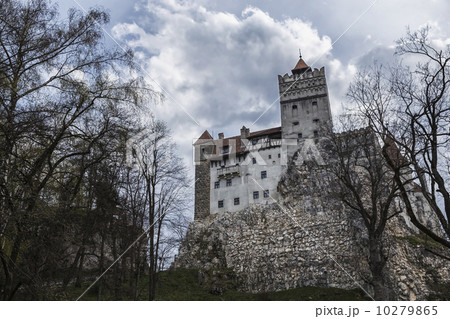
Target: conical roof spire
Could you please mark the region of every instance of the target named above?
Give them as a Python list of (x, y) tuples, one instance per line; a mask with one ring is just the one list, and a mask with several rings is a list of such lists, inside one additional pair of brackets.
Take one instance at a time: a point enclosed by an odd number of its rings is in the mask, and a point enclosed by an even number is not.
[(209, 130), (205, 130), (202, 134), (197, 140), (194, 144), (194, 145), (201, 144), (205, 142), (207, 141), (205, 140), (213, 140), (213, 138), (208, 131)]
[(296, 65), (292, 71), (293, 74), (301, 74), (309, 69), (311, 69), (310, 68), (302, 58), (301, 50), (299, 48), (299, 60)]

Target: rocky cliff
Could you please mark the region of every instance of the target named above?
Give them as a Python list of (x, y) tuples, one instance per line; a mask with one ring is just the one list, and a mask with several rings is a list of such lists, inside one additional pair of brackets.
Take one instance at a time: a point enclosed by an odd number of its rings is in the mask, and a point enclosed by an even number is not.
[[(202, 220), (194, 221), (190, 226), (185, 239), (173, 264), (175, 268), (196, 268), (206, 270), (219, 270), (228, 269), (234, 272), (239, 289), (251, 292), (275, 291), (305, 286), (314, 286), (346, 288), (360, 288), (372, 295), (371, 276), (367, 261), (368, 251), (368, 239), (364, 225), (358, 213), (351, 211), (331, 194), (331, 190), (335, 188), (335, 181), (325, 166), (296, 165), (292, 162), (280, 179), (279, 188), (282, 199), (269, 205), (252, 206), (238, 212), (212, 215)], [(449, 262), (430, 253), (420, 236), (408, 223), (407, 217), (401, 214), (389, 220), (384, 240), (388, 259), (386, 270), (387, 289), (391, 300), (425, 300), (435, 293), (438, 285), (448, 284), (450, 277)]]

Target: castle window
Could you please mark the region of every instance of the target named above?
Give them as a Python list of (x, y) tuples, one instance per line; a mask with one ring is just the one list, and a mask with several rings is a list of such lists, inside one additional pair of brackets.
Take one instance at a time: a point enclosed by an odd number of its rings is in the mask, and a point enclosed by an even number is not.
[(314, 137), (318, 137), (319, 133), (318, 135), (318, 131), (315, 130), (313, 133), (314, 133)]
[(267, 171), (261, 171), (261, 179), (263, 179), (267, 178)]
[(227, 188), (228, 186), (232, 186), (232, 179), (228, 179), (227, 178), (226, 183)]
[(255, 164), (257, 163), (256, 158), (252, 158), (252, 163)]
[(271, 159), (272, 158), (271, 155), (268, 155), (268, 159)]
[(317, 124), (321, 121), (319, 119), (313, 119), (313, 123)]
[(279, 158), (281, 158), (281, 154), (279, 152), (278, 157)]
[(269, 196), (269, 190), (264, 190), (263, 195), (264, 198), (268, 198)]
[(218, 181), (216, 181), (214, 185), (215, 190), (216, 189), (220, 188), (220, 182)]
[(292, 110), (293, 117), (294, 116), (298, 116), (298, 109), (297, 105), (293, 105)]
[(259, 197), (259, 191), (254, 191), (253, 194), (253, 199), (258, 199)]
[(300, 122), (297, 121), (293, 122), (293, 125), (298, 125), (299, 123)]
[(302, 133), (298, 133), (298, 137), (300, 140), (303, 136), (302, 135)]
[(224, 201), (223, 200), (219, 200), (218, 203), (218, 208), (223, 208), (224, 206)]
[(317, 106), (317, 101), (312, 101), (312, 105), (315, 106)]
[(258, 139), (252, 139), (252, 145), (256, 145), (258, 143)]
[(240, 199), (238, 198), (234, 198), (234, 205), (239, 205), (240, 203)]

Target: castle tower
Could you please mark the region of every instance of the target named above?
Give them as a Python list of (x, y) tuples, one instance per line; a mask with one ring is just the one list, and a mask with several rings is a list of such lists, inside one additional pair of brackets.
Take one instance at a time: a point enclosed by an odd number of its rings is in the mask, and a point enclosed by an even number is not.
[(312, 70), (301, 57), (292, 71), (292, 75), (278, 76), (280, 98), (281, 116), (282, 138), (291, 139), (312, 138), (322, 136), (326, 130), (326, 126), (331, 124), (331, 114), (324, 68)]
[(206, 129), (204, 132), (194, 144), (195, 170), (195, 204), (194, 219), (197, 220), (207, 217), (210, 213), (210, 166), (209, 155), (214, 154), (214, 142), (212, 137)]

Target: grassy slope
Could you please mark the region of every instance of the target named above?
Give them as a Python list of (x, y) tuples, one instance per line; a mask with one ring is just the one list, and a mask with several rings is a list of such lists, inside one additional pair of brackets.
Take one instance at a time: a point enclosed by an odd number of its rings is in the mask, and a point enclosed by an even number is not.
[[(368, 300), (363, 293), (357, 290), (347, 290), (335, 288), (327, 288), (307, 287), (292, 289), (284, 291), (254, 294), (242, 292), (232, 289), (226, 290), (222, 295), (215, 295), (202, 288), (197, 279), (198, 274), (198, 270), (177, 270), (161, 272), (157, 289), (157, 300), (174, 301), (236, 301), (240, 300), (245, 301), (264, 301), (275, 300), (286, 301), (297, 300), (297, 301), (306, 300)], [(70, 288), (63, 299), (70, 300), (76, 299), (89, 285), (85, 285), (80, 288)], [(146, 287), (147, 283), (146, 278), (143, 278), (141, 285), (141, 296), (140, 300), (146, 300), (147, 295), (147, 291)], [(93, 287), (81, 300), (96, 300), (96, 287)], [(113, 300), (106, 288), (102, 298), (105, 300)], [(123, 300), (130, 300), (126, 295), (124, 290), (123, 295)]]

